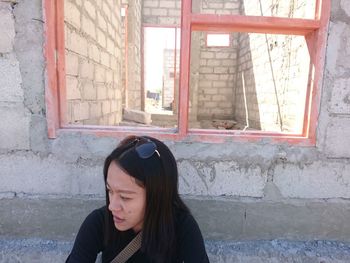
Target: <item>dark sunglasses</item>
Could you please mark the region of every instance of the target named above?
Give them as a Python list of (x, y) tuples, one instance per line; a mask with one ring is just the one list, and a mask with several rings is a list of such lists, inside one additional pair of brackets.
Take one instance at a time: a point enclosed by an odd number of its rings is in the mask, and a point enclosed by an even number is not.
[(154, 153), (157, 153), (158, 157), (160, 157), (160, 154), (155, 143), (149, 139), (148, 138), (140, 137), (141, 138), (137, 138), (129, 144), (134, 145), (135, 143), (135, 150), (138, 155), (141, 159), (147, 159), (154, 155)]

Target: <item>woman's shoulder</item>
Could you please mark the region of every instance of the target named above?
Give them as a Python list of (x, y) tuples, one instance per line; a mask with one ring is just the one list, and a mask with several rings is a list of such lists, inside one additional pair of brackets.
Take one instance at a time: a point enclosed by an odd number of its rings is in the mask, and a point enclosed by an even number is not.
[(105, 224), (105, 223), (106, 206), (104, 206), (94, 210), (87, 215), (81, 226), (80, 231), (81, 232), (91, 232), (96, 235), (103, 235), (103, 231)]
[(177, 210), (176, 213), (175, 226), (177, 229), (177, 230), (181, 232), (184, 231), (186, 232), (192, 229), (194, 229), (198, 228), (198, 225), (195, 219), (191, 213), (192, 212), (181, 210)]

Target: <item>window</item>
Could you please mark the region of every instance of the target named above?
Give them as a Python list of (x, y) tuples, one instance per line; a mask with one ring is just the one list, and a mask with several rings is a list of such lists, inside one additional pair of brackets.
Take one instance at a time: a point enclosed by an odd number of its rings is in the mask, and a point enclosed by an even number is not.
[(209, 47), (229, 47), (230, 45), (230, 35), (228, 34), (212, 34), (208, 33), (206, 36), (206, 45)]
[(107, 1), (73, 0), (51, 1), (45, 0), (46, 26), (46, 50), (48, 80), (46, 101), (49, 136), (53, 139), (58, 132), (75, 130), (116, 136), (128, 133), (152, 133), (164, 138), (180, 140), (187, 138), (210, 141), (239, 140), (258, 140), (263, 138), (307, 145), (315, 145), (315, 135), (327, 30), (330, 8), (330, 0), (271, 1), (245, 0), (203, 0), (199, 1), (183, 0), (161, 1), (157, 0), (116, 2)]

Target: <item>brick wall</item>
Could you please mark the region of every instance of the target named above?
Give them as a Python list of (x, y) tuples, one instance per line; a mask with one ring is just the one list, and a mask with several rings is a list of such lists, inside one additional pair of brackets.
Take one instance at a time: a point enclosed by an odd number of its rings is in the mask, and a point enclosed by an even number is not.
[[(253, 34), (242, 33), (239, 37), (239, 47), (237, 77), (237, 87), (235, 97), (235, 117), (239, 122), (244, 123), (252, 128), (274, 131), (297, 132), (302, 131), (309, 66), (309, 57), (307, 48), (304, 37), (277, 35)], [(274, 6), (271, 1), (265, 1), (261, 7), (258, 5), (253, 5), (251, 1), (245, 1), (241, 11), (243, 14), (258, 15), (259, 14), (290, 17), (307, 16), (314, 12), (306, 1), (295, 1), (280, 3)]]
[[(197, 120), (216, 118), (232, 119), (234, 111), (233, 105), (235, 89), (235, 77), (234, 73), (237, 65), (237, 60), (238, 44), (237, 40), (238, 34), (230, 34), (230, 47), (208, 47), (206, 44), (206, 33), (202, 32), (194, 32), (191, 39), (196, 39), (199, 43), (192, 42), (192, 46), (198, 46), (199, 50), (197, 57), (191, 56), (191, 78), (196, 77), (198, 81), (197, 85), (193, 85), (189, 88), (191, 93), (197, 93)], [(237, 0), (212, 0), (208, 1), (193, 1), (193, 12), (209, 14), (239, 14), (240, 8), (240, 2)], [(198, 77), (195, 73), (194, 70), (198, 70)]]
[(66, 70), (67, 104), (68, 114), (67, 119), (68, 123), (100, 125), (114, 125), (120, 122), (122, 114), (121, 95), (122, 84), (121, 79), (122, 54), (121, 37), (121, 32), (120, 1), (65, 0), (65, 33), (66, 55)]
[[(163, 107), (167, 108), (171, 107), (174, 100), (174, 85), (177, 84), (178, 86), (178, 82), (175, 83), (175, 73), (174, 69), (175, 57), (175, 50), (173, 49), (165, 49), (164, 52), (164, 62), (163, 71), (164, 69), (163, 78), (163, 82), (162, 97)], [(179, 67), (180, 52), (179, 48), (176, 52), (176, 66), (177, 70)], [(177, 77), (179, 73), (180, 72), (176, 72)]]
[[(128, 6), (127, 23), (128, 27), (127, 32), (127, 45), (128, 71), (127, 76), (128, 78), (126, 90), (127, 93), (125, 97), (128, 102), (124, 104), (129, 108), (134, 109), (141, 110), (141, 45), (141, 20), (142, 0), (133, 0), (131, 1), (124, 1)], [(126, 39), (123, 39), (124, 44)], [(125, 52), (123, 56), (125, 56)]]
[(181, 21), (181, 0), (143, 0), (143, 23), (154, 25), (180, 25)]

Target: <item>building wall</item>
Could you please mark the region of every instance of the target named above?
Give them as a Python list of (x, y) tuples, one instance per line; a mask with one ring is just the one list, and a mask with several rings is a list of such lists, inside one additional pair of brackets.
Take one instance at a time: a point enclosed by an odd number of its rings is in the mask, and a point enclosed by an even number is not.
[[(164, 60), (163, 69), (164, 67), (163, 76), (163, 80), (162, 99), (163, 107), (168, 108), (172, 107), (173, 103), (174, 103), (175, 97), (174, 89), (178, 90), (178, 82), (176, 79), (174, 67), (175, 65), (175, 49), (165, 49), (164, 52)], [(177, 71), (179, 69), (180, 51), (178, 48), (176, 51), (176, 67)], [(179, 72), (176, 72), (177, 77), (179, 74)], [(177, 85), (176, 87), (175, 89), (175, 85)]]
[[(127, 78), (128, 76), (126, 91), (127, 94), (126, 97), (127, 100), (126, 107), (132, 109), (141, 110), (141, 57), (141, 45), (142, 37), (141, 39), (142, 27), (141, 29), (142, 17), (141, 13), (142, 7), (142, 0), (134, 0), (132, 1), (126, 1), (128, 5), (128, 13), (127, 17), (128, 21), (127, 23), (128, 27), (127, 32), (127, 56), (128, 62)], [(125, 42), (125, 38), (123, 41)]]
[(65, 0), (65, 33), (66, 55), (66, 79), (68, 123), (77, 124), (114, 125), (120, 122), (122, 111), (121, 91), (122, 87), (121, 77), (122, 57), (121, 23), (120, 10), (120, 1), (115, 1)]
[[(180, 192), (192, 207), (197, 208), (193, 210), (206, 238), (221, 239), (292, 239), (313, 240), (317, 239), (350, 240), (349, 218), (350, 204), (350, 112), (349, 104), (350, 62), (350, 6), (348, 0), (332, 1), (332, 12), (325, 63), (324, 77), (319, 83), (322, 94), (318, 119), (316, 145), (307, 147), (293, 144), (271, 142), (267, 140), (244, 142), (207, 143), (187, 141), (166, 141), (178, 161), (180, 178)], [(28, 200), (34, 196), (44, 206), (50, 198), (84, 199), (103, 198), (104, 194), (102, 171), (103, 160), (121, 139), (70, 131), (59, 133), (56, 139), (48, 139), (45, 101), (46, 69), (43, 51), (44, 40), (42, 0), (22, 0), (15, 4), (0, 2), (0, 118), (0, 199)], [(21, 207), (11, 206), (13, 210)], [(54, 210), (51, 206), (47, 213)], [(22, 220), (15, 217), (10, 220)]]

